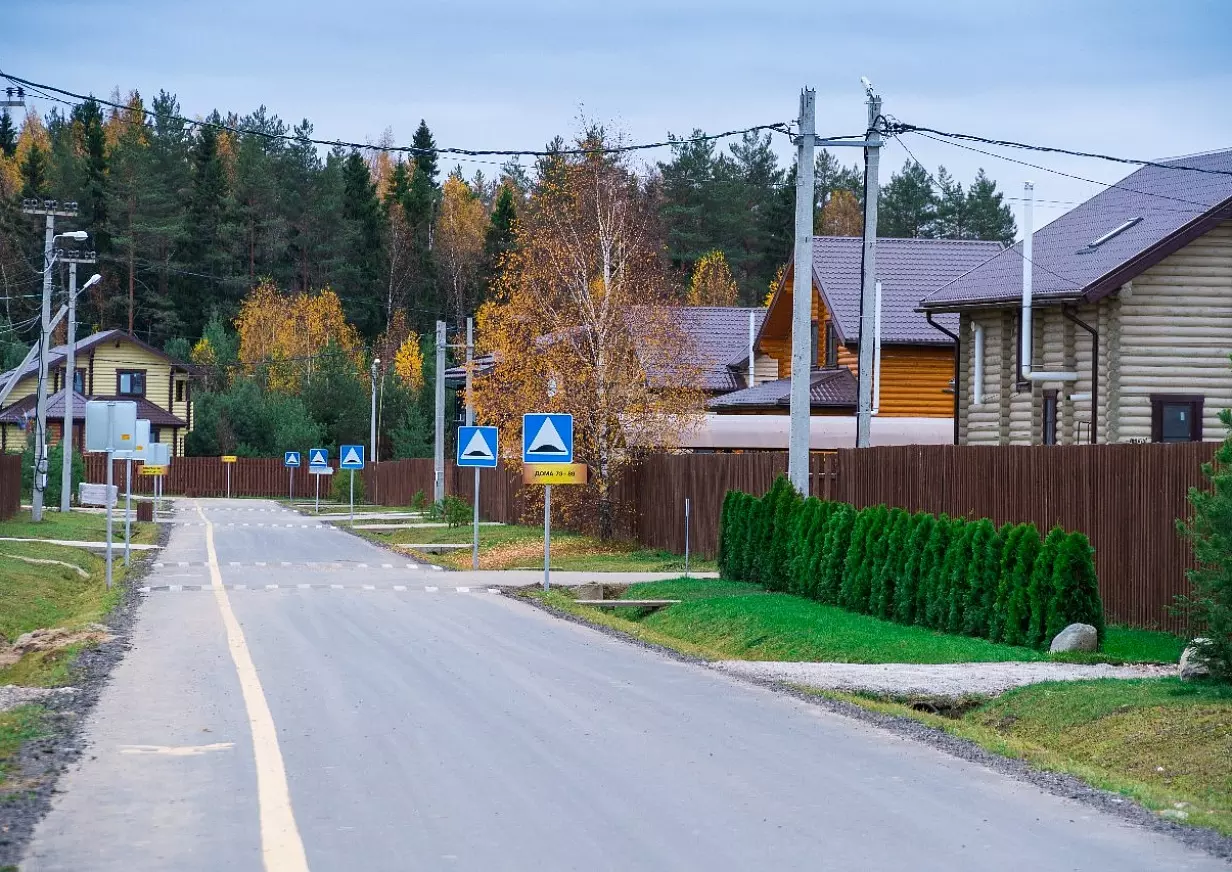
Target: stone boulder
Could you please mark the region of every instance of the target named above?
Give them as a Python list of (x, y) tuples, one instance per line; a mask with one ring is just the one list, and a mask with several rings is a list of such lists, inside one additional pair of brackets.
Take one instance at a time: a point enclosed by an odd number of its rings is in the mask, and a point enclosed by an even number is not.
[(1178, 666), (1179, 677), (1183, 680), (1189, 680), (1210, 676), (1209, 668), (1201, 657), (1199, 645), (1208, 640), (1199, 638), (1186, 646), (1181, 656)]
[(1098, 631), (1094, 626), (1083, 623), (1075, 623), (1067, 626), (1053, 639), (1050, 648), (1051, 653), (1078, 651), (1083, 652), (1095, 652), (1098, 647)]

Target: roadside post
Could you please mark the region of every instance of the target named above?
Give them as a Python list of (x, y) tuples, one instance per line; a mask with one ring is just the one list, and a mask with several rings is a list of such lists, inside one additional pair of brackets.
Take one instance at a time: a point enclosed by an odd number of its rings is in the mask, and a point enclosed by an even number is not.
[(350, 471), (350, 524), (354, 525), (354, 473), (356, 469), (362, 470), (365, 465), (365, 445), (343, 445), (339, 447), (339, 468)]
[(476, 571), (479, 567), (479, 510), (480, 468), (496, 468), (498, 464), (498, 428), (491, 426), (461, 426), (458, 432), (456, 466), (461, 467), (473, 467), (475, 472), (473, 519), (472, 567)]
[(573, 415), (569, 414), (551, 414), (536, 413), (523, 415), (523, 482), (544, 485), (544, 570), (543, 591), (550, 590), (551, 485), (556, 484), (584, 484), (586, 480), (586, 466), (574, 463)]
[(322, 475), (331, 475), (333, 471), (329, 464), (329, 450), (325, 448), (312, 448), (309, 452), (309, 473), (315, 477), (315, 506), (314, 513), (319, 514), (320, 481)]
[(131, 401), (88, 401), (86, 405), (85, 434), (85, 451), (90, 452), (105, 452), (107, 457), (104, 501), (106, 508), (106, 587), (111, 589), (113, 577), (113, 511), (116, 498), (113, 467), (115, 456), (119, 451), (131, 451), (134, 441), (136, 426), (136, 403)]
[(295, 470), (301, 466), (301, 455), (299, 451), (286, 451), (284, 454), (284, 466), (288, 468), (289, 477), (289, 501), (294, 502), (294, 478)]
[(690, 501), (687, 496), (684, 501), (684, 524), (685, 528), (684, 571), (684, 575), (687, 579), (689, 573), (690, 537)]
[(231, 495), (232, 467), (237, 461), (237, 455), (225, 455), (220, 458), (226, 470), (226, 498), (230, 499)]
[(131, 507), (132, 485), (132, 466), (134, 459), (143, 463), (147, 458), (147, 450), (150, 443), (150, 422), (145, 419), (137, 419), (136, 424), (134, 446), (124, 454), (126, 465), (125, 539), (125, 550), (124, 561), (126, 566), (131, 563), (131, 526), (132, 516)]

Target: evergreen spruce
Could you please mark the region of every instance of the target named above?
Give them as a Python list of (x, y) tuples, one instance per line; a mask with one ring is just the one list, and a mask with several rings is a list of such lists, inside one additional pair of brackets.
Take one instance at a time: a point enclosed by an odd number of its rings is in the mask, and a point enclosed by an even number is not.
[(1001, 551), (1001, 540), (993, 523), (985, 518), (974, 522), (971, 540), (971, 559), (967, 570), (966, 589), (966, 599), (962, 606), (962, 614), (959, 629), (963, 634), (987, 638), (991, 627), (991, 613), (995, 604)]
[(515, 224), (516, 218), (516, 208), (513, 184), (506, 183), (501, 185), (493, 207), (484, 242), (484, 257), (482, 269), (485, 287), (490, 291), (492, 285), (500, 274), (502, 259), (516, 248)]
[(803, 499), (785, 476), (779, 476), (772, 487), (774, 495), (766, 541), (762, 556), (761, 572), (764, 584), (771, 590), (785, 592), (788, 588), (788, 566), (791, 554), (791, 540), (795, 525), (795, 518)]
[(1016, 554), (1008, 568), (1008, 592), (1005, 599), (1004, 620), (1000, 641), (1013, 645), (1028, 645), (1032, 611), (1031, 598), (1031, 585), (1035, 566), (1043, 546), (1039, 532), (1033, 524), (1023, 524), (1016, 542)]
[(720, 577), (727, 579), (731, 578), (728, 562), (731, 546), (727, 543), (731, 536), (731, 531), (733, 507), (736, 497), (736, 491), (728, 490), (725, 494), (721, 507), (719, 528), (717, 561)]
[(847, 554), (850, 548), (858, 513), (848, 504), (842, 503), (832, 512), (826, 524), (824, 536), (824, 547), (817, 555), (818, 561), (812, 576), (816, 579), (816, 592), (813, 596), (820, 601), (828, 603), (837, 603), (844, 573)]
[(839, 594), (839, 604), (850, 610), (863, 612), (867, 609), (869, 568), (874, 560), (876, 543), (888, 513), (885, 507), (880, 505), (863, 509), (858, 514), (844, 568)]
[(976, 522), (964, 521), (951, 542), (946, 555), (945, 572), (943, 576), (944, 589), (938, 597), (935, 628), (955, 634), (961, 630), (964, 612), (969, 594), (967, 577), (972, 558), (977, 526)]
[(999, 558), (996, 564), (996, 585), (992, 608), (989, 614), (988, 638), (994, 641), (1001, 641), (1004, 637), (1006, 621), (1006, 612), (1011, 592), (1011, 579), (1017, 563), (1019, 543), (1027, 525), (1006, 523), (999, 532), (998, 536), (1001, 546)]
[(787, 578), (787, 588), (792, 594), (802, 595), (807, 580), (808, 557), (814, 528), (818, 522), (822, 511), (823, 502), (815, 497), (809, 497), (803, 501), (796, 514), (790, 538), (789, 556), (786, 570)]
[(934, 525), (921, 562), (920, 575), (916, 591), (915, 624), (922, 626), (933, 626), (937, 616), (936, 600), (944, 589), (943, 577), (946, 566), (946, 556), (952, 537), (958, 532), (961, 521), (950, 518), (944, 514), (939, 517)]
[(741, 581), (751, 581), (750, 566), (755, 533), (755, 521), (760, 501), (749, 493), (742, 493), (736, 507), (737, 522), (733, 545), (735, 578)]
[(4, 109), (0, 116), (0, 154), (7, 158), (11, 158), (16, 154), (17, 140), (17, 131), (8, 110)]
[(1053, 595), (1053, 568), (1058, 556), (1061, 544), (1068, 535), (1059, 527), (1054, 527), (1046, 537), (1032, 568), (1028, 590), (1028, 597), (1030, 616), (1025, 642), (1028, 646), (1038, 648), (1046, 643), (1047, 620), (1049, 605)]
[(884, 551), (872, 582), (869, 600), (869, 613), (887, 619), (893, 616), (895, 605), (895, 595), (908, 554), (908, 545), (916, 518), (903, 509), (894, 509), (891, 513), (890, 525), (884, 538)]
[(1048, 604), (1043, 642), (1047, 644), (1069, 624), (1082, 623), (1095, 626), (1101, 644), (1105, 629), (1103, 608), (1093, 558), (1094, 551), (1085, 535), (1077, 531), (1065, 536), (1059, 546), (1052, 573), (1052, 596)]
[(900, 623), (907, 624), (914, 624), (918, 588), (921, 581), (925, 555), (938, 521), (932, 514), (919, 513), (913, 518), (909, 537), (906, 541), (902, 572), (894, 592), (893, 619)]

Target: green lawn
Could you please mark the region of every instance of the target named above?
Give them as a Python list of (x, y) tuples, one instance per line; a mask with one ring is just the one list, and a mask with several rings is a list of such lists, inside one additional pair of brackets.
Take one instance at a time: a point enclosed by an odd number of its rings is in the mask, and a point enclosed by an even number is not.
[[(595, 538), (574, 533), (554, 531), (552, 537), (552, 568), (557, 570), (679, 572), (684, 570), (683, 556), (668, 552), (641, 548), (632, 543), (616, 542), (604, 543)], [(543, 528), (518, 525), (480, 525), (480, 569), (537, 569), (543, 566)], [(472, 540), (472, 526), (457, 527), (427, 527), (386, 531), (374, 530), (355, 530), (359, 534), (384, 545), (429, 544), (469, 544)], [(449, 568), (468, 570), (471, 566), (471, 552), (465, 548), (440, 554), (431, 554), (415, 551), (416, 558)], [(714, 561), (692, 559), (690, 570), (711, 571), (715, 569)]]
[[(685, 579), (632, 585), (622, 595), (628, 599), (680, 599), (682, 603), (646, 615), (632, 609), (605, 613), (575, 605), (565, 593), (553, 593), (551, 603), (642, 638), (712, 659), (728, 659), (878, 663), (922, 663), (1040, 661), (1051, 659), (1046, 652), (889, 622), (787, 594), (769, 593), (757, 585), (719, 580)], [(1087, 662), (1175, 662), (1182, 644), (1180, 638), (1164, 633), (1115, 627), (1109, 628), (1103, 653), (1081, 655)], [(1074, 660), (1075, 655), (1057, 655), (1059, 659)]]
[(1103, 680), (1038, 684), (1008, 692), (954, 719), (926, 714), (897, 703), (861, 696), (826, 692), (820, 695), (842, 698), (868, 708), (915, 719), (977, 743), (996, 753), (1025, 760), (1038, 767), (1072, 774), (1096, 786), (1123, 794), (1178, 821), (1214, 828), (1232, 835), (1232, 687), (1206, 682), (1182, 682), (1175, 678), (1134, 680)]
[[(101, 552), (39, 542), (0, 542), (0, 647), (11, 643), (20, 635), (35, 629), (62, 627), (74, 629), (103, 620), (121, 597), (126, 576), (120, 548), (113, 566), (113, 587), (108, 592), (105, 582), (105, 563)], [(30, 521), (28, 512), (0, 524), (0, 536), (33, 537), (90, 541), (104, 538), (105, 522), (104, 516), (75, 512), (66, 517), (51, 511), (39, 525)], [(0, 684), (49, 685), (68, 683), (68, 667), (79, 648), (75, 646), (48, 653), (32, 652), (14, 664), (0, 668)], [(153, 542), (159, 533), (155, 524), (135, 524), (133, 532), (134, 542)]]
[[(65, 516), (58, 511), (47, 511), (39, 524), (32, 521), (29, 510), (22, 510), (12, 519), (0, 522), (0, 537), (55, 539), (81, 541), (105, 541), (106, 517), (101, 513), (74, 511)], [(158, 538), (157, 525), (150, 523), (138, 523), (134, 520), (132, 530), (132, 541), (144, 544), (153, 543)], [(118, 511), (113, 512), (113, 540), (123, 543), (124, 518), (122, 503)]]

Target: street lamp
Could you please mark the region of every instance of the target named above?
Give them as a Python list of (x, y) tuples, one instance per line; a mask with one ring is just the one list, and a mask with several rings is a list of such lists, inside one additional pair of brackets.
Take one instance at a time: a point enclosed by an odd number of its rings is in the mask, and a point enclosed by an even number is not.
[[(77, 296), (101, 281), (101, 274), (94, 273), (80, 289), (75, 287), (77, 262), (70, 263), (71, 271), (71, 284), (68, 302), (68, 321), (65, 369), (64, 413), (62, 434), (61, 511), (66, 514), (71, 508), (72, 464), (73, 456), (73, 414), (76, 366), (75, 356), (76, 300)], [(83, 393), (87, 387), (83, 383)], [(84, 231), (77, 231), (84, 236)]]

